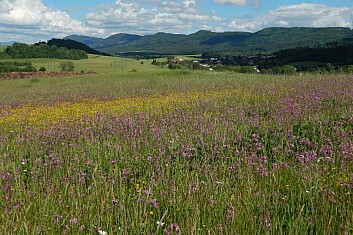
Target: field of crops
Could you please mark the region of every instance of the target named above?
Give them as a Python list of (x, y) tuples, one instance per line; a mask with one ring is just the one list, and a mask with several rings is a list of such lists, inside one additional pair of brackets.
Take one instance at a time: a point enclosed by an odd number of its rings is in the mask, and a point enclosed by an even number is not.
[[(353, 115), (353, 76), (296, 76), (292, 77), (236, 74), (206, 71), (170, 71), (166, 69), (145, 69), (115, 74), (111, 64), (108, 74), (100, 67), (95, 75), (85, 75), (74, 77), (36, 78), (0, 81), (0, 211), (0, 224), (3, 234), (205, 234), (353, 234)], [(94, 65), (92, 57), (86, 63)], [(90, 70), (81, 63), (85, 72)], [(144, 65), (136, 60), (136, 66)]]

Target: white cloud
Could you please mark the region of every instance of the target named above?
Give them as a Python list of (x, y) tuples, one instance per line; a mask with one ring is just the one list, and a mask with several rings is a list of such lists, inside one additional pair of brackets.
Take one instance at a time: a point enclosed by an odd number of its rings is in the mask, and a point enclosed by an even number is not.
[(248, 0), (214, 0), (214, 2), (218, 4), (231, 5), (235, 5), (244, 6), (248, 4)]
[(26, 42), (33, 42), (33, 38), (41, 38), (60, 37), (64, 35), (75, 33), (85, 34), (86, 33), (103, 33), (103, 31), (97, 31), (85, 26), (82, 22), (73, 19), (65, 12), (59, 10), (51, 9), (43, 4), (41, 0), (3, 0), (0, 4), (0, 27), (2, 28), (2, 32), (6, 34), (5, 38), (18, 38), (21, 34), (23, 38), (19, 38), (19, 41)]
[(184, 0), (183, 3), (183, 4), (185, 8), (194, 7), (196, 6), (196, 2), (193, 0)]
[(266, 27), (282, 27), (280, 26), (289, 27), (296, 27), (300, 26), (305, 27), (353, 27), (351, 17), (353, 13), (353, 8), (343, 7), (331, 7), (319, 4), (310, 4), (302, 3), (304, 4), (282, 6), (275, 10), (268, 12), (267, 14), (261, 15), (251, 20), (247, 20), (240, 18), (235, 18), (228, 26), (230, 30), (245, 31), (256, 31)]
[(259, 8), (261, 5), (260, 0), (213, 0), (216, 4), (227, 5), (233, 5), (242, 6), (251, 5), (255, 8)]
[(117, 0), (114, 4), (100, 6), (97, 10), (86, 15), (86, 21), (88, 26), (105, 29), (109, 34), (123, 32), (129, 33), (146, 34), (155, 33), (160, 31), (172, 33), (182, 33), (199, 30), (203, 28), (203, 25), (222, 20), (222, 18), (216, 16), (214, 12), (209, 14), (200, 11), (198, 7), (198, 2), (194, 0), (170, 1), (162, 1), (158, 4), (152, 5), (156, 8), (150, 9), (145, 8), (136, 2), (130, 2), (121, 0)]

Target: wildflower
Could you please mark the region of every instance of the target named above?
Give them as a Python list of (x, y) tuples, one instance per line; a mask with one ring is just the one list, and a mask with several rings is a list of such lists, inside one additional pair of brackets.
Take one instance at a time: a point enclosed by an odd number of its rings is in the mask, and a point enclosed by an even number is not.
[(159, 208), (158, 202), (157, 199), (153, 198), (155, 199), (151, 199), (151, 201), (150, 201), (154, 209), (155, 208)]
[(152, 190), (150, 187), (148, 190), (144, 190), (144, 192), (146, 195), (147, 196), (152, 195)]
[(53, 218), (56, 218), (54, 219), (57, 224), (63, 217), (62, 215), (57, 215)]
[(149, 214), (152, 215), (155, 213), (152, 211), (150, 211)]
[(162, 227), (166, 224), (160, 221), (157, 221), (156, 224)]
[(97, 232), (101, 235), (108, 235), (108, 233), (107, 232), (102, 230), (98, 230)]
[(81, 183), (85, 181), (86, 174), (84, 172), (80, 172), (78, 175), (79, 179), (80, 184)]
[(131, 169), (129, 168), (124, 168), (122, 171), (122, 175), (125, 176), (129, 175), (131, 173)]
[(223, 184), (225, 183), (217, 180), (216, 181), (216, 185), (218, 186)]
[(178, 224), (170, 224), (169, 228), (166, 230), (166, 233), (169, 235), (171, 235), (173, 231), (174, 231), (179, 235), (183, 234), (182, 233), (180, 228), (179, 228)]
[(70, 221), (71, 224), (77, 224), (78, 223), (78, 219), (76, 218), (71, 218)]

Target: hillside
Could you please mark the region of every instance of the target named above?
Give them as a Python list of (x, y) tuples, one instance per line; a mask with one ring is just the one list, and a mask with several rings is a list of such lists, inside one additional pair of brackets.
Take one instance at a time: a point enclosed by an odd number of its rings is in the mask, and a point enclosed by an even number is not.
[(47, 42), (47, 43), (49, 46), (53, 46), (54, 45), (58, 47), (63, 47), (69, 49), (75, 49), (82, 50), (90, 54), (102, 55), (109, 56), (109, 54), (107, 53), (96, 50), (83, 43), (79, 42), (69, 39), (52, 39)]
[(285, 28), (278, 28), (267, 28), (254, 33), (242, 32), (225, 32), (221, 33), (206, 31), (202, 30), (192, 34), (187, 35), (181, 34), (159, 33), (143, 36), (128, 34), (119, 34), (113, 35), (105, 39), (99, 38), (75, 35), (69, 36), (65, 38), (81, 42), (97, 50), (100, 50), (110, 54), (137, 55), (166, 55), (171, 54), (175, 55), (180, 54), (200, 54), (204, 52), (243, 54), (271, 53), (279, 50), (288, 49), (299, 47), (315, 47), (319, 45), (324, 45), (329, 42), (338, 42), (348, 38), (353, 38), (353, 30), (346, 28), (339, 28), (335, 27), (325, 28), (307, 28), (303, 27)]

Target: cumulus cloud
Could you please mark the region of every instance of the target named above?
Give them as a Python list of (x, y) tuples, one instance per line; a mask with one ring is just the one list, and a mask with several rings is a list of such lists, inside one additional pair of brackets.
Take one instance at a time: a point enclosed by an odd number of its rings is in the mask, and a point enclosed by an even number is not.
[(243, 31), (256, 31), (266, 27), (297, 27), (301, 26), (306, 27), (348, 27), (352, 28), (352, 23), (351, 16), (353, 13), (353, 8), (343, 7), (331, 7), (319, 4), (310, 4), (302, 3), (304, 4), (282, 6), (275, 10), (268, 12), (267, 14), (261, 15), (251, 20), (247, 20), (240, 18), (235, 18), (228, 27), (232, 30)]
[(215, 3), (220, 4), (231, 5), (235, 5), (244, 6), (248, 4), (248, 0), (214, 0)]
[(170, 1), (161, 1), (159, 4), (155, 3), (153, 8), (144, 8), (139, 1), (130, 2), (128, 1), (117, 0), (113, 5), (102, 5), (97, 10), (86, 15), (86, 21), (88, 26), (102, 28), (111, 33), (125, 32), (143, 34), (154, 33), (160, 31), (174, 33), (184, 33), (188, 31), (192, 31), (202, 29), (205, 24), (223, 20), (222, 18), (217, 16), (214, 12), (210, 13), (201, 12), (198, 8), (198, 2), (194, 0)]
[(217, 4), (226, 5), (233, 5), (242, 6), (251, 5), (255, 8), (259, 8), (261, 5), (260, 1), (258, 0), (215, 0), (213, 1)]
[(52, 9), (44, 5), (41, 0), (3, 0), (0, 4), (0, 26), (4, 34), (5, 32), (8, 38), (18, 38), (21, 34), (23, 38), (20, 40), (24, 42), (31, 41), (37, 34), (37, 38), (44, 37), (44, 38), (55, 37), (61, 37), (59, 36), (75, 33), (81, 33), (79, 34), (98, 32), (90, 27), (85, 27), (83, 23), (77, 20), (72, 19), (67, 13), (59, 10)]

